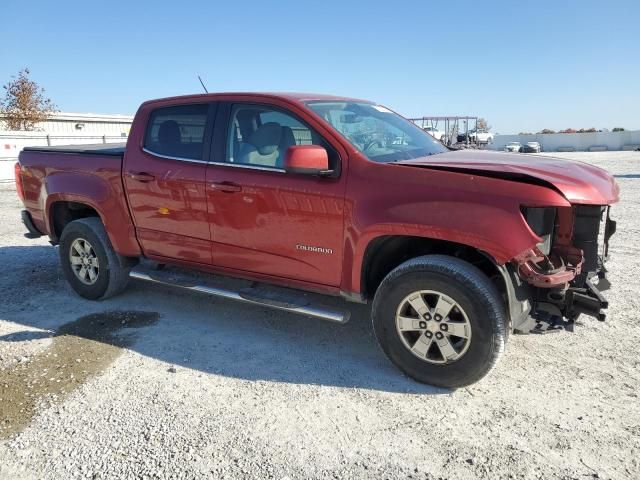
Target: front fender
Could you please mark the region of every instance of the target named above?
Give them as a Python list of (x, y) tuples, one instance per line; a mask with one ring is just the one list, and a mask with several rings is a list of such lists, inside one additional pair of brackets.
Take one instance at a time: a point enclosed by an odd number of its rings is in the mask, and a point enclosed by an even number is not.
[(537, 244), (541, 240), (528, 227), (514, 220), (507, 223), (511, 224), (504, 229), (509, 231), (510, 241), (505, 243), (504, 238), (500, 238), (503, 233), (502, 229), (494, 234), (489, 235), (476, 231), (448, 227), (441, 225), (424, 225), (405, 223), (388, 223), (371, 225), (360, 235), (353, 251), (353, 264), (351, 270), (351, 289), (344, 290), (360, 292), (362, 287), (361, 278), (366, 251), (370, 244), (380, 237), (395, 236), (407, 236), (424, 238), (426, 240), (439, 240), (463, 245), (487, 253), (498, 266), (506, 263), (518, 253)]
[(456, 243), (486, 253), (499, 265), (503, 265), (521, 253), (534, 247), (541, 239), (531, 230), (522, 214), (521, 206), (569, 206), (568, 202), (559, 192), (544, 186), (453, 172), (368, 163), (366, 168), (355, 169), (352, 183), (348, 189), (352, 194), (345, 217), (345, 259), (342, 291), (361, 292), (363, 264), (368, 245), (377, 238), (384, 236), (410, 236)]

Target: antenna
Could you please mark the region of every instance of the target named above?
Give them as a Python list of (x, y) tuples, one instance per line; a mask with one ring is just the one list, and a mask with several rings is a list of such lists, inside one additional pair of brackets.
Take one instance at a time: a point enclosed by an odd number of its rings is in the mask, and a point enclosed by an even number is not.
[(201, 78), (198, 74), (197, 76), (198, 78), (202, 86), (202, 87), (207, 94), (208, 92), (208, 91)]

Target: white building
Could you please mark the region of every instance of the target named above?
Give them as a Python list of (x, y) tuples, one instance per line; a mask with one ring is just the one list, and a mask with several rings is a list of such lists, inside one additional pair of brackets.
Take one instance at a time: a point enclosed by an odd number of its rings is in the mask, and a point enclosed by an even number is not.
[(36, 131), (8, 131), (0, 115), (0, 158), (16, 158), (24, 146), (37, 146), (54, 145), (126, 142), (129, 132), (133, 117), (128, 115), (107, 115), (87, 113), (80, 113), (58, 112), (46, 121), (39, 123)]

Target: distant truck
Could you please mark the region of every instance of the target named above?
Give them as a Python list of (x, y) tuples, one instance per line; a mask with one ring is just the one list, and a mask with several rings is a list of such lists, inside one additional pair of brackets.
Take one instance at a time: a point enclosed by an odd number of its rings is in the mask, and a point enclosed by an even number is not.
[(489, 144), (493, 143), (494, 135), (488, 131), (484, 129), (478, 129), (476, 130), (471, 130), (469, 133), (469, 140), (475, 143), (480, 144)]
[[(615, 223), (610, 219), (610, 205), (618, 201), (618, 185), (606, 171), (583, 163), (531, 156), (524, 163), (519, 155), (485, 151), (451, 151), (426, 132), (382, 105), (367, 101), (323, 95), (238, 93), (192, 95), (144, 102), (135, 115), (127, 145), (111, 145), (25, 148), (15, 169), (17, 193), (25, 206), (22, 217), (31, 238), (46, 235), (57, 248), (65, 277), (77, 294), (89, 299), (105, 299), (121, 292), (132, 278), (342, 323), (348, 319), (348, 309), (325, 306), (307, 291), (372, 304), (373, 330), (385, 354), (405, 373), (418, 381), (446, 387), (460, 387), (480, 380), (497, 363), (511, 331), (530, 331), (551, 318), (570, 324), (582, 313), (603, 319), (607, 303), (598, 288)], [(223, 281), (190, 273), (196, 270), (237, 278)]]
[(508, 142), (504, 147), (504, 152), (518, 153), (522, 151), (523, 147), (521, 143), (516, 141), (512, 142)]

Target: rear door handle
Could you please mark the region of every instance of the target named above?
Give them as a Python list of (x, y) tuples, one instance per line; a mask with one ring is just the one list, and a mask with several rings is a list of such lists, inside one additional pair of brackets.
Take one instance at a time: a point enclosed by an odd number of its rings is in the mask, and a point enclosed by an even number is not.
[(225, 181), (223, 182), (216, 182), (212, 183), (211, 187), (216, 190), (229, 193), (233, 193), (242, 191), (242, 187), (239, 185), (232, 182)]
[(129, 173), (128, 176), (132, 179), (141, 182), (146, 183), (155, 180), (155, 176), (154, 175), (143, 172), (138, 172), (140, 173)]

